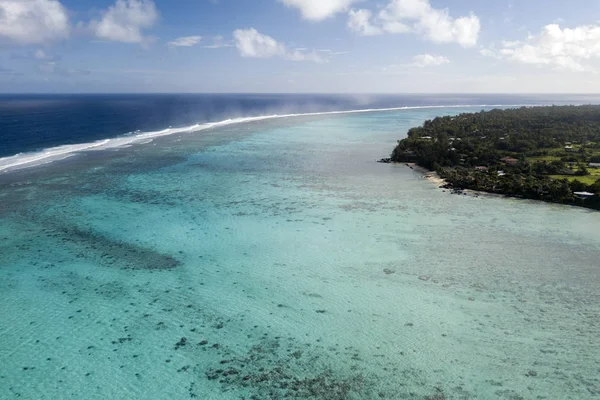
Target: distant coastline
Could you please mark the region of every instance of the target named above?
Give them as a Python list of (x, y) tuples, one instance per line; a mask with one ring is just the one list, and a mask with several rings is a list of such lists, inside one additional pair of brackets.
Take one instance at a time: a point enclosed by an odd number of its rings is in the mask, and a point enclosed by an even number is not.
[(580, 206), (600, 210), (600, 106), (589, 105), (585, 106), (553, 106), (484, 111), (463, 114), (453, 117), (440, 117), (427, 121), (420, 127), (410, 129), (407, 138), (400, 140), (389, 158), (379, 161), (406, 164), (416, 170), (417, 165), (427, 178), (445, 188), (461, 191), (467, 189), (513, 197)]

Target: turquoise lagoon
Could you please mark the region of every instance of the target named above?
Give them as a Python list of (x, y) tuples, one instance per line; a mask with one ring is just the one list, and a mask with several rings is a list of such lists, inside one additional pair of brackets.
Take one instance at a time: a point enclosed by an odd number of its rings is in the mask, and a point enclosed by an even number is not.
[(589, 210), (490, 196), (456, 196), (443, 191), (407, 167), (376, 164), (375, 160), (389, 153), (408, 128), (436, 115), (472, 110), (453, 108), (287, 118), (227, 126), (193, 134), (179, 134), (119, 150), (92, 152), (56, 163), (0, 175), (0, 305), (0, 398), (53, 399), (271, 399), (290, 398), (345, 399), (589, 399), (600, 398), (600, 214)]

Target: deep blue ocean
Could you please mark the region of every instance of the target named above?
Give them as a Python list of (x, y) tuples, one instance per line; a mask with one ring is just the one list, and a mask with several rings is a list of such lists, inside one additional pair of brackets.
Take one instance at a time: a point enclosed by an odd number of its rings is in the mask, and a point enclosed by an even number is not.
[(61, 145), (85, 143), (130, 134), (136, 131), (146, 132), (165, 129), (171, 127), (182, 127), (209, 122), (216, 122), (231, 118), (281, 114), (324, 112), (379, 108), (462, 105), (523, 105), (546, 104), (582, 104), (598, 102), (600, 97), (591, 95), (478, 95), (305, 95), (259, 94), (116, 94), (63, 95), (46, 94), (42, 95), (0, 95), (0, 158), (26, 152), (33, 152)]

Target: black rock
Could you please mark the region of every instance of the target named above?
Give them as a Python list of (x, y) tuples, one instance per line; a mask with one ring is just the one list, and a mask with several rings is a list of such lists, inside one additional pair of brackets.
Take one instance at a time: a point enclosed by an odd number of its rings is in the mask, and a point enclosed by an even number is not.
[(186, 345), (187, 343), (187, 338), (183, 337), (176, 343), (175, 348), (175, 350), (179, 349), (181, 347)]

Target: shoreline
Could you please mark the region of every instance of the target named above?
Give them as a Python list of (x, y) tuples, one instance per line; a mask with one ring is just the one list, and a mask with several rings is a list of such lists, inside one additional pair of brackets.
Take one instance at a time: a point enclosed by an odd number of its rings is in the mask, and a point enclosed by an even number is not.
[(445, 185), (449, 184), (445, 179), (441, 178), (437, 172), (429, 170), (414, 163), (393, 163), (401, 166), (405, 166), (410, 168), (416, 172), (421, 173), (426, 180), (439, 186), (438, 189), (442, 189), (445, 192), (452, 194), (471, 196), (478, 198), (481, 197), (504, 198), (520, 200), (527, 200), (535, 202), (541, 202), (549, 204), (554, 204), (570, 206), (566, 204), (561, 204), (532, 199), (522, 198), (513, 196), (509, 196), (499, 193), (494, 193), (469, 189), (456, 189), (450, 186), (445, 187)]
[(405, 163), (405, 165), (409, 167), (415, 171), (422, 173), (425, 179), (440, 186), (447, 184), (447, 181), (439, 176), (439, 175), (436, 171), (432, 171), (427, 169), (420, 166), (415, 163)]
[(446, 180), (440, 177), (436, 171), (432, 171), (420, 166), (415, 163), (397, 163), (398, 165), (402, 165), (407, 166), (413, 170), (417, 172), (422, 173), (424, 178), (428, 181), (438, 186), (438, 189), (442, 189), (444, 192), (448, 191), (452, 194), (457, 194), (470, 195), (476, 197), (484, 196), (499, 197), (507, 197), (501, 194), (475, 190), (469, 189), (456, 189), (450, 186), (445, 185), (450, 185)]

